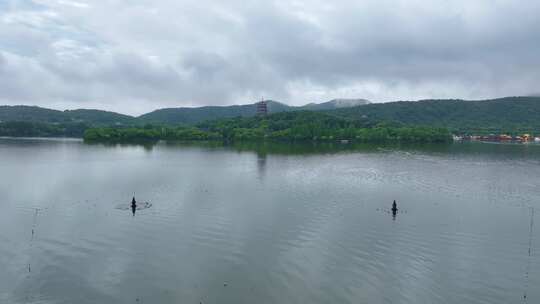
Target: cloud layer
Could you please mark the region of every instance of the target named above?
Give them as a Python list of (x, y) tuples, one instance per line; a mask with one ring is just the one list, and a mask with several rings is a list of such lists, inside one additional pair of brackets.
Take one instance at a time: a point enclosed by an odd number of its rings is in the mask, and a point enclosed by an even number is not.
[(263, 96), (293, 104), (301, 104), (341, 97), (367, 98), (376, 101), (430, 98), (480, 98), (537, 93), (540, 76), (540, 2), (503, 0), (453, 1), (438, 0), (428, 1), (367, 0), (361, 1), (244, 1), (118, 0), (111, 1), (93, 0), (7, 0), (0, 2), (0, 104), (31, 104), (60, 108), (95, 107), (136, 114), (160, 107), (248, 103)]

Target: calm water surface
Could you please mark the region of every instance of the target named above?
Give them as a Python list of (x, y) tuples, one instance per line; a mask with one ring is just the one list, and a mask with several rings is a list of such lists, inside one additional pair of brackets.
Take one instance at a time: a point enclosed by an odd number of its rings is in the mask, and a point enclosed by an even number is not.
[[(67, 140), (0, 139), (0, 303), (405, 303), (540, 303), (540, 145), (457, 144), (446, 146), (400, 147), (356, 146), (296, 146), (252, 145), (229, 147), (161, 143), (153, 147), (86, 145), (79, 141)], [(128, 207), (134, 193), (140, 202), (149, 201), (152, 206), (133, 215)], [(400, 209), (395, 219), (388, 211), (395, 198)]]

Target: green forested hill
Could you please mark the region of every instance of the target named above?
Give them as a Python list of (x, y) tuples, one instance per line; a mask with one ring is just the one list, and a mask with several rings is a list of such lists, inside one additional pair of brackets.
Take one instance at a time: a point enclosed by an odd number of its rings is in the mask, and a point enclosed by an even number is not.
[(367, 119), (373, 121), (381, 121), (396, 122), (408, 125), (422, 125), (446, 127), (458, 132), (471, 133), (527, 132), (540, 133), (540, 97), (508, 97), (496, 99), (477, 101), (455, 100), (440, 100), (404, 101), (387, 103), (371, 104), (351, 108), (332, 110), (327, 113), (341, 117), (358, 120)]
[(62, 111), (32, 106), (17, 105), (19, 106), (0, 106), (0, 121), (7, 122), (17, 121), (18, 122), (51, 123), (55, 124), (62, 123), (84, 123), (94, 125), (132, 124), (136, 121), (134, 117), (113, 112), (89, 109), (82, 109)]
[[(213, 120), (236, 117), (245, 117), (254, 116), (256, 112), (256, 104), (249, 104), (245, 105), (221, 106), (211, 106), (188, 108), (171, 108), (159, 109), (149, 113), (139, 116), (138, 118), (141, 122), (159, 124), (181, 124), (190, 125), (209, 120)], [(267, 101), (268, 110), (272, 113), (290, 111), (295, 108), (275, 101)]]
[[(138, 117), (139, 121), (146, 123), (163, 124), (179, 124), (190, 125), (210, 120), (238, 117), (251, 117), (255, 115), (256, 111), (256, 104), (249, 104), (245, 105), (221, 106), (211, 106), (188, 108), (171, 108), (159, 109), (149, 113), (142, 115)], [(267, 100), (267, 105), (269, 113), (274, 113), (305, 110), (318, 111), (337, 109), (350, 107), (369, 103), (369, 101), (362, 99), (336, 99), (327, 102), (319, 103), (312, 103), (302, 106), (291, 106), (272, 100)]]
[[(362, 100), (336, 100), (320, 104), (310, 104), (300, 107), (294, 107), (273, 101), (267, 101), (270, 113), (277, 113), (304, 110), (317, 111), (360, 124), (375, 124), (383, 122), (393, 126), (419, 126), (444, 127), (456, 133), (480, 134), (499, 133), (530, 133), (540, 136), (540, 97), (509, 97), (496, 99), (477, 101), (455, 100), (438, 100), (404, 101), (362, 105), (349, 108)], [(256, 112), (255, 104), (233, 106), (161, 109), (136, 117), (106, 111), (81, 109), (61, 111), (31, 106), (0, 106), (0, 124), (5, 124), (0, 130), (0, 136), (4, 135), (17, 136), (18, 132), (26, 136), (45, 136), (41, 134), (60, 134), (65, 133), (71, 136), (82, 136), (82, 132), (88, 127), (113, 126), (119, 127), (150, 124), (159, 125), (177, 125), (192, 126), (206, 122), (241, 117), (253, 117)], [(18, 122), (18, 124), (5, 125), (9, 122)], [(48, 132), (37, 132), (41, 128)], [(47, 125), (56, 126), (51, 129)], [(280, 123), (286, 121), (280, 118)]]
[(42, 137), (62, 136), (75, 137), (82, 137), (86, 129), (92, 126), (119, 126), (132, 125), (136, 123), (136, 119), (133, 117), (117, 113), (98, 110), (89, 110), (85, 109), (61, 111), (33, 106), (0, 106), (0, 136)]
[(88, 123), (94, 125), (113, 125), (115, 124), (128, 125), (136, 123), (136, 119), (134, 117), (126, 115), (113, 112), (99, 110), (89, 109), (79, 109), (75, 110), (67, 110), (63, 112), (70, 120), (79, 122), (83, 122)]
[(245, 117), (238, 117), (205, 122), (189, 127), (184, 126), (168, 127), (147, 125), (143, 127), (121, 128), (93, 128), (86, 130), (84, 139), (89, 142), (107, 142), (116, 143), (145, 141), (154, 142), (158, 140), (191, 140), (258, 141), (270, 140), (281, 141), (324, 141), (349, 140), (363, 142), (391, 142), (424, 143), (447, 142), (453, 140), (448, 130), (443, 128), (423, 127), (393, 126), (382, 124), (363, 123), (357, 120), (350, 120), (315, 111), (291, 111), (271, 114), (267, 116)]
[(18, 106), (0, 106), (0, 121), (18, 121), (31, 122), (54, 123), (58, 123), (67, 121), (68, 117), (61, 111), (38, 107), (36, 106), (28, 106), (20, 105)]
[[(247, 105), (216, 106), (169, 108), (159, 109), (142, 115), (137, 118), (113, 112), (99, 110), (83, 109), (61, 111), (33, 106), (0, 106), (0, 121), (36, 122), (37, 123), (84, 123), (92, 125), (123, 125), (144, 124), (148, 123), (166, 125), (193, 125), (204, 121), (238, 117), (250, 117), (256, 115), (256, 104), (245, 104)], [(267, 105), (270, 113), (274, 113), (303, 110), (307, 110), (320, 111), (354, 106), (355, 105), (367, 103), (369, 101), (357, 99), (339, 99), (317, 104), (313, 103), (302, 106), (290, 106), (276, 101), (268, 100)]]

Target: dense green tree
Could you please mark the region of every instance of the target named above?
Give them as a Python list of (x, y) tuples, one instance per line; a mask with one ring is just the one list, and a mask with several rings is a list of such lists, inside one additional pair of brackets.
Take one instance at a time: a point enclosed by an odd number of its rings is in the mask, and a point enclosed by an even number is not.
[(204, 122), (195, 127), (159, 127), (148, 125), (138, 128), (93, 128), (86, 131), (84, 139), (88, 141), (125, 142), (144, 140), (151, 141), (162, 140), (213, 140), (236, 141), (271, 140), (286, 141), (317, 141), (350, 140), (362, 142), (447, 142), (451, 140), (451, 136), (448, 130), (443, 128), (396, 126), (389, 124), (373, 124), (366, 121), (357, 121), (344, 119), (318, 112), (300, 111), (273, 114), (266, 117), (240, 117), (229, 119)]

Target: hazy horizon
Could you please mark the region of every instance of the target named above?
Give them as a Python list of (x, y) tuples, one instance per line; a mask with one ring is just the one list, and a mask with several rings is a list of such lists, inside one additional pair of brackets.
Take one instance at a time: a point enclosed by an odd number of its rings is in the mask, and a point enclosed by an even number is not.
[[(0, 104), (0, 106), (34, 106), (61, 111), (84, 110), (99, 110), (113, 112), (125, 115), (136, 117), (158, 110), (170, 108), (196, 108), (217, 106), (220, 107), (237, 106), (252, 105), (259, 101), (252, 101), (254, 102), (238, 103), (219, 105), (205, 105), (203, 104), (191, 106), (172, 106), (160, 108), (155, 108), (145, 112), (131, 114), (131, 113), (98, 108), (93, 108), (89, 107), (85, 108), (81, 107), (69, 108), (61, 108), (49, 107), (41, 105), (31, 104)], [(374, 102), (370, 100), (359, 98), (334, 98), (330, 100), (315, 102), (315, 105), (340, 99), (353, 100), (364, 100), (371, 104), (373, 103), (377, 103), (408, 102), (419, 102), (427, 100), (454, 100), (477, 101), (497, 99), (519, 97), (540, 97), (537, 95), (531, 95), (527, 96), (505, 96), (488, 99), (471, 99), (443, 98), (422, 99), (414, 100), (393, 100), (381, 102)], [(311, 103), (301, 104), (294, 104), (272, 99), (263, 99), (266, 101), (272, 101), (293, 107), (304, 106)]]

